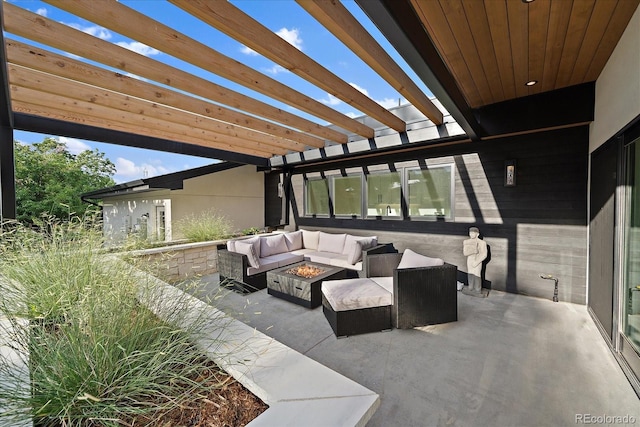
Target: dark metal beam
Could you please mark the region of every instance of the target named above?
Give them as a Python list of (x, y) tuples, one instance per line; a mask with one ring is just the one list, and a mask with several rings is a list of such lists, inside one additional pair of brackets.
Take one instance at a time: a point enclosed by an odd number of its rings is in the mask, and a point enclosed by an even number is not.
[(487, 135), (474, 116), (472, 110), (465, 99), (454, 78), (451, 74), (408, 0), (356, 0), (356, 2), (416, 73), (461, 127), (473, 142)]
[(1, 200), (0, 217), (1, 220), (16, 218), (15, 170), (14, 159), (13, 118), (11, 105), (8, 78), (7, 58), (5, 49), (4, 36), (4, 16), (2, 10), (2, 4), (0, 4), (0, 118), (0, 196)]
[(595, 95), (595, 81), (577, 85), (487, 105), (474, 110), (475, 115), (484, 128), (491, 136), (568, 126), (594, 121)]
[(100, 142), (174, 153), (223, 160), (238, 163), (269, 167), (269, 160), (265, 158), (237, 153), (228, 151), (146, 136), (53, 119), (19, 113), (14, 113), (14, 120), (15, 129), (52, 135), (70, 137)]

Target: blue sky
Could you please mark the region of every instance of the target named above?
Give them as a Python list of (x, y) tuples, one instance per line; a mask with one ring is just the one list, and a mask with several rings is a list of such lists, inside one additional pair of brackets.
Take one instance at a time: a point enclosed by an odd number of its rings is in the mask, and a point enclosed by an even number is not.
[[(239, 0), (231, 3), (288, 41), (331, 71), (387, 108), (406, 102), (396, 91), (350, 51), (293, 0)], [(251, 50), (164, 0), (121, 0), (122, 3), (174, 28), (220, 52), (249, 66), (343, 113), (354, 117), (362, 114), (357, 110)], [(105, 154), (116, 166), (117, 172), (114, 178), (117, 182), (124, 182), (148, 176), (154, 176), (209, 164), (216, 160), (67, 138), (60, 138), (73, 153), (96, 148)], [(29, 0), (9, 0), (20, 7), (130, 49), (160, 61), (208, 79), (218, 84), (261, 100), (322, 124), (327, 124), (322, 120), (306, 114), (251, 90), (122, 36), (116, 33), (75, 17), (46, 3)], [(351, 12), (377, 39), (398, 62), (405, 64), (353, 0), (342, 2)], [(20, 142), (29, 143), (41, 141), (46, 135), (16, 131), (13, 137)], [(406, 71), (421, 88), (430, 95), (423, 83), (416, 78), (409, 68), (405, 67)], [(39, 44), (10, 35), (6, 37), (19, 39), (31, 44)]]

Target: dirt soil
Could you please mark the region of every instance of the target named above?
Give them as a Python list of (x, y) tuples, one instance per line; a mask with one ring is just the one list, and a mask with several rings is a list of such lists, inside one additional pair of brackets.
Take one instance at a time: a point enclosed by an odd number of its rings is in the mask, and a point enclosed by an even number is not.
[(156, 425), (164, 427), (239, 427), (247, 424), (267, 409), (267, 405), (246, 389), (239, 383), (233, 382), (212, 393), (207, 397), (201, 399), (189, 408), (177, 408), (164, 415)]
[(224, 385), (214, 390), (207, 396), (194, 396), (187, 407), (177, 407), (163, 414), (152, 422), (144, 417), (139, 417), (127, 423), (132, 427), (144, 426), (165, 427), (239, 427), (244, 426), (266, 410), (268, 406), (243, 386), (225, 373), (216, 369), (211, 369), (208, 374), (210, 378), (200, 378), (205, 381), (212, 381)]

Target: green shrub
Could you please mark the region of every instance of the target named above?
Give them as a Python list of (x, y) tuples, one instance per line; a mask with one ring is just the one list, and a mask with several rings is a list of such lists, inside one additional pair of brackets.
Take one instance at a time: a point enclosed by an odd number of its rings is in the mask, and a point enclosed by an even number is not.
[(244, 229), (241, 232), (242, 235), (255, 235), (261, 233), (262, 230), (256, 227), (252, 227)]
[(178, 231), (182, 233), (184, 237), (192, 241), (199, 242), (204, 241), (219, 240), (230, 236), (233, 230), (233, 222), (214, 210), (209, 210), (196, 214), (192, 214), (185, 217), (176, 223)]
[[(193, 337), (200, 334), (199, 326), (207, 323), (204, 314), (191, 309), (189, 301), (172, 301), (169, 307), (153, 289), (152, 279), (147, 284), (135, 267), (120, 261), (115, 261), (102, 251), (99, 233), (82, 223), (48, 224), (46, 230), (38, 233), (19, 227), (7, 228), (0, 236), (0, 316), (9, 319), (12, 327), (4, 329), (13, 341), (13, 347), (30, 371), (31, 393), (19, 392), (11, 381), (0, 381), (0, 419), (19, 414), (27, 414), (43, 425), (88, 426), (122, 426), (137, 415), (144, 414), (151, 420), (166, 409), (185, 404), (195, 396), (207, 394), (215, 384), (199, 381), (203, 372), (210, 368), (210, 363), (192, 343)], [(0, 353), (0, 376), (21, 375), (11, 371), (13, 363)], [(146, 307), (163, 306), (166, 323)]]

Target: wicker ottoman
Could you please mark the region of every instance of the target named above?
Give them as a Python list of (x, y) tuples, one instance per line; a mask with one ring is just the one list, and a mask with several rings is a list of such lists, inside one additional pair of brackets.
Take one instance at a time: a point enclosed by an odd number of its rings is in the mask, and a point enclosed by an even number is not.
[(392, 329), (391, 318), (392, 293), (387, 289), (387, 283), (378, 283), (374, 280), (367, 278), (356, 278), (352, 279), (323, 281), (322, 286), (322, 298), (323, 312), (337, 337), (347, 336)]

